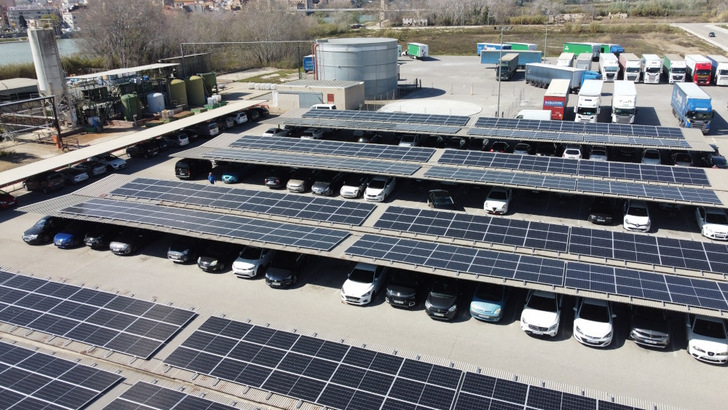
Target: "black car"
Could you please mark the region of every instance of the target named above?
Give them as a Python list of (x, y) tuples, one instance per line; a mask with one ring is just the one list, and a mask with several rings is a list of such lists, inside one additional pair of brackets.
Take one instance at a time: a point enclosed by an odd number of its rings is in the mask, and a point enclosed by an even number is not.
[(53, 171), (48, 171), (32, 176), (26, 179), (23, 184), (28, 191), (41, 191), (45, 193), (59, 189), (65, 186), (65, 179), (61, 173)]
[(386, 292), (385, 299), (391, 306), (402, 308), (411, 308), (417, 304), (417, 297), (423, 282), (422, 276), (418, 272), (399, 270), (394, 270), (389, 277), (389, 281), (386, 287)]
[(446, 277), (438, 277), (435, 280), (427, 296), (425, 303), (425, 308), (427, 313), (431, 318), (439, 320), (452, 320), (456, 317), (458, 308), (457, 304), (458, 292), (458, 284), (455, 279)]
[(666, 348), (670, 342), (670, 331), (668, 318), (665, 310), (655, 308), (633, 305), (631, 319), (630, 317), (631, 328), (629, 336), (636, 344), (647, 347)]
[(456, 209), (456, 205), (454, 200), (448, 191), (441, 189), (433, 189), (428, 192), (427, 197), (427, 204), (431, 207), (437, 209), (443, 209), (452, 210)]
[(589, 209), (588, 221), (597, 224), (611, 225), (614, 221), (615, 211), (615, 205), (613, 200), (609, 198), (599, 197), (595, 198)]
[(133, 254), (148, 244), (153, 238), (153, 232), (134, 228), (129, 228), (123, 230), (110, 241), (109, 248), (114, 254), (124, 256)]
[(557, 146), (555, 143), (545, 142), (541, 142), (537, 144), (536, 155), (539, 156), (546, 156), (551, 157), (556, 156)]
[(308, 255), (297, 253), (278, 251), (274, 256), (270, 264), (266, 269), (265, 278), (266, 284), (273, 288), (284, 288), (296, 285), (299, 271), (308, 259)]
[(501, 141), (494, 141), (490, 146), (488, 150), (489, 151), (491, 152), (506, 153), (510, 151), (510, 146), (507, 142)]
[(167, 258), (174, 262), (183, 264), (195, 261), (197, 258), (197, 254), (199, 251), (199, 243), (195, 238), (180, 236), (172, 240), (167, 252)]
[(197, 264), (200, 269), (206, 272), (220, 272), (224, 270), (230, 265), (236, 254), (235, 250), (228, 244), (217, 242), (211, 242), (200, 252), (197, 260)]
[(118, 234), (119, 228), (113, 225), (99, 224), (89, 228), (84, 237), (84, 243), (92, 249), (97, 250), (104, 250), (109, 249), (109, 244), (114, 237)]
[(30, 228), (23, 233), (23, 241), (31, 245), (42, 244), (50, 242), (51, 240), (58, 231), (66, 225), (67, 221), (61, 218), (50, 216), (44, 216), (39, 220)]
[(126, 154), (133, 158), (138, 157), (147, 158), (158, 155), (160, 153), (160, 149), (154, 141), (145, 141), (132, 146), (126, 148)]
[(464, 137), (453, 136), (446, 139), (445, 142), (445, 147), (447, 148), (462, 149), (466, 149), (469, 145), (470, 142), (468, 138)]
[(289, 179), (291, 174), (291, 170), (284, 168), (272, 168), (268, 173), (264, 180), (264, 184), (269, 188), (274, 189), (284, 189)]
[(201, 176), (205, 178), (212, 169), (212, 165), (211, 161), (203, 159), (185, 158), (176, 162), (175, 167), (175, 174), (178, 179), (194, 179)]
[(256, 107), (251, 107), (245, 110), (244, 111), (250, 122), (256, 122), (260, 120), (269, 116), (269, 110), (264, 107), (258, 106)]
[(711, 38), (716, 36), (715, 33), (716, 32), (709, 32), (708, 34), (709, 38), (710, 36)]

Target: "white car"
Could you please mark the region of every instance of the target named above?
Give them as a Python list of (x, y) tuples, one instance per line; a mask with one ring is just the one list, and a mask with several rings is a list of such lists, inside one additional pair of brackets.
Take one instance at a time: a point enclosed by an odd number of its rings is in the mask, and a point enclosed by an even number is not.
[(339, 192), (342, 198), (357, 198), (363, 195), (368, 183), (368, 177), (362, 175), (350, 174), (345, 176), (341, 187)]
[(349, 274), (341, 289), (341, 300), (346, 303), (357, 305), (365, 305), (370, 303), (385, 281), (386, 275), (388, 269), (385, 267), (359, 262)]
[(248, 120), (247, 115), (243, 112), (239, 112), (237, 113), (236, 113), (234, 117), (233, 116), (234, 121), (237, 125), (241, 125), (247, 122)]
[(695, 212), (698, 225), (703, 236), (717, 240), (728, 240), (728, 216), (726, 213), (725, 209), (713, 208), (697, 207)]
[(255, 277), (270, 264), (271, 260), (275, 254), (275, 250), (260, 248), (252, 246), (247, 246), (242, 250), (240, 251), (238, 256), (233, 263), (232, 266), (233, 273), (240, 278), (251, 278)]
[(613, 337), (613, 319), (615, 316), (612, 312), (611, 305), (607, 301), (592, 299), (580, 298), (574, 310), (576, 312), (573, 324), (573, 335), (576, 340), (585, 345), (595, 347), (606, 347), (611, 344)]
[(370, 201), (384, 202), (391, 194), (396, 184), (396, 180), (394, 177), (376, 176), (370, 180), (364, 193), (364, 199)]
[(582, 153), (580, 148), (575, 146), (567, 146), (562, 155), (562, 158), (569, 159), (578, 159), (576, 160), (582, 159)]
[(728, 363), (728, 335), (724, 321), (718, 318), (690, 314), (688, 315), (687, 330), (688, 353), (698, 360), (715, 364), (723, 364)]
[(549, 292), (538, 290), (529, 290), (520, 320), (520, 326), (523, 331), (530, 334), (539, 335), (547, 335), (554, 338), (558, 332), (560, 318), (562, 299), (561, 295)]
[(288, 136), (289, 134), (288, 130), (279, 128), (269, 128), (261, 135), (264, 136)]
[(305, 130), (304, 130), (300, 138), (303, 139), (323, 139), (324, 135), (324, 131), (323, 129), (313, 128), (309, 128)]
[(498, 214), (502, 215), (507, 213), (512, 195), (512, 191), (510, 188), (500, 187), (493, 187), (485, 199), (483, 209), (490, 214)]
[(593, 161), (604, 162), (608, 161), (608, 155), (606, 147), (602, 146), (593, 146), (590, 151), (589, 160)]
[(649, 232), (651, 228), (651, 221), (647, 204), (641, 200), (633, 200), (629, 199), (624, 206), (624, 211), (623, 226), (625, 230), (632, 231)]
[(419, 146), (420, 144), (420, 136), (416, 134), (403, 134), (398, 144), (398, 146), (407, 147), (412, 147)]
[(661, 161), (660, 152), (656, 149), (645, 149), (643, 152), (641, 163), (644, 164), (656, 165), (660, 165)]
[(98, 161), (103, 163), (107, 166), (107, 170), (110, 171), (112, 170), (117, 171), (126, 168), (127, 164), (127, 161), (112, 154), (104, 154), (99, 156), (89, 158), (88, 161)]

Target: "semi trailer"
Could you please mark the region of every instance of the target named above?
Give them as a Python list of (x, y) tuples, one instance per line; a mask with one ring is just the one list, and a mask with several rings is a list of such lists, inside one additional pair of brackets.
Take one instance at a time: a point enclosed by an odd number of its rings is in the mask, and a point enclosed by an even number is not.
[(605, 82), (611, 82), (616, 81), (619, 70), (619, 63), (617, 58), (614, 54), (610, 53), (601, 53), (599, 57), (599, 65), (600, 71), (602, 78)]
[(663, 61), (663, 74), (666, 78), (669, 83), (684, 82), (686, 75), (686, 66), (685, 59), (679, 55), (675, 54), (669, 54), (664, 56)]
[(408, 43), (407, 49), (407, 53), (411, 58), (418, 59), (423, 59), (429, 56), (429, 49), (428, 45), (421, 43), (410, 42), (412, 43)]
[(570, 81), (570, 88), (571, 92), (575, 92), (581, 87), (582, 79), (586, 70), (569, 67), (559, 67), (552, 64), (536, 63), (526, 64), (525, 77), (526, 83), (539, 87), (546, 87), (555, 79), (566, 79)]
[(641, 70), (641, 59), (632, 53), (621, 53), (619, 56), (619, 63), (621, 76), (622, 80), (635, 82), (639, 81)]
[(690, 54), (685, 56), (686, 70), (686, 78), (693, 83), (700, 85), (709, 85), (711, 81), (712, 64), (707, 58), (702, 55)]
[(655, 84), (659, 83), (660, 81), (662, 69), (662, 62), (658, 55), (654, 54), (643, 54), (642, 59), (642, 78), (644, 83)]
[(711, 121), (714, 115), (712, 108), (711, 97), (697, 85), (691, 82), (674, 83), (673, 89), (671, 103), (673, 113), (678, 120), (680, 126), (688, 128), (698, 128), (705, 134), (709, 133)]
[(553, 79), (549, 85), (544, 95), (543, 110), (550, 110), (552, 120), (563, 120), (566, 108), (568, 104), (568, 100), (571, 88), (570, 87), (570, 80), (564, 79)]
[(518, 54), (518, 66), (520, 69), (524, 69), (526, 64), (533, 63), (541, 63), (543, 55), (541, 51), (525, 50), (503, 50), (501, 54), (501, 50), (483, 50), (480, 55), (481, 57), (481, 64), (498, 64), (501, 55), (505, 55), (507, 53), (513, 53)]
[(630, 81), (618, 81), (614, 83), (614, 88), (612, 98), (612, 122), (617, 123), (630, 124), (634, 123), (637, 109), (637, 93), (635, 83)]
[(574, 107), (575, 117), (575, 122), (596, 123), (599, 114), (601, 110), (601, 99), (602, 89), (604, 81), (602, 80), (586, 80), (580, 89), (576, 106)]
[(707, 58), (711, 63), (711, 67), (712, 69), (711, 74), (715, 85), (722, 86), (728, 85), (728, 58), (722, 55), (708, 55)]

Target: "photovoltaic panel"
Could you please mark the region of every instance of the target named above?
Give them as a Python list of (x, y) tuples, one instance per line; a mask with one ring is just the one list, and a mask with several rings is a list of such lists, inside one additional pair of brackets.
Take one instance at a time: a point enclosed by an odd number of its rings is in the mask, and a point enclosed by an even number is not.
[(357, 130), (363, 130), (398, 133), (399, 132), (417, 133), (436, 134), (446, 134), (450, 135), (455, 134), (460, 131), (461, 126), (410, 123), (400, 123), (369, 121), (355, 120), (347, 120), (320, 118), (285, 118), (281, 117), (279, 120), (288, 126), (309, 127)]
[(72, 361), (27, 349), (0, 341), (0, 406), (4, 409), (42, 409), (55, 410), (84, 408), (122, 380), (121, 376)]
[(633, 198), (651, 201), (663, 201), (694, 205), (701, 204), (722, 207), (722, 203), (713, 190), (708, 189), (662, 185), (653, 185), (635, 182), (612, 181), (578, 177), (539, 175), (541, 174), (520, 173), (492, 170), (471, 169), (448, 166), (432, 166), (424, 175), (429, 178), (439, 180), (482, 183), (504, 185), (519, 188), (531, 188), (541, 190), (562, 190), (591, 195), (605, 195), (623, 198)]
[(631, 136), (638, 136), (665, 139), (684, 139), (684, 135), (681, 129), (676, 127), (669, 127), (633, 124), (595, 123), (586, 123), (563, 121), (557, 121), (559, 122), (521, 119), (497, 118), (493, 117), (479, 117), (473, 127), (482, 128), (511, 129), (524, 130), (545, 131), (564, 132), (586, 134), (597, 134)]
[(518, 155), (467, 150), (446, 150), (437, 162), (448, 165), (461, 165), (488, 168), (494, 168), (555, 174), (564, 174), (583, 177), (590, 177), (624, 179), (636, 181), (651, 181), (669, 183), (710, 186), (706, 173), (701, 168), (609, 162), (585, 161), (551, 157), (542, 157), (527, 155)]
[(108, 410), (120, 410), (137, 409), (160, 410), (234, 410), (236, 407), (226, 405), (199, 397), (186, 394), (180, 391), (170, 389), (146, 382), (137, 382), (103, 409)]
[(690, 150), (691, 146), (686, 140), (680, 139), (664, 139), (641, 136), (626, 136), (603, 134), (583, 134), (564, 132), (553, 132), (511, 129), (477, 128), (469, 128), (467, 134), (471, 136), (489, 138), (496, 138), (509, 140), (547, 142), (600, 145), (621, 146), (631, 146), (679, 150)]
[(142, 358), (148, 359), (175, 334), (197, 315), (193, 312), (115, 294), (19, 275), (14, 275), (0, 283), (0, 320), (9, 323)]
[(325, 118), (342, 120), (390, 122), (395, 123), (409, 123), (439, 125), (448, 125), (465, 126), (470, 119), (470, 116), (464, 116), (444, 115), (390, 112), (347, 110), (310, 110), (302, 115), (303, 118), (317, 118), (321, 119)]
[(376, 207), (375, 204), (320, 197), (286, 194), (274, 192), (233, 188), (217, 185), (202, 185), (189, 182), (151, 179), (147, 178), (138, 178), (112, 191), (112, 195), (159, 201), (166, 203), (194, 205), (220, 209), (233, 210), (278, 216), (360, 226)]
[(310, 154), (292, 154), (280, 152), (270, 152), (234, 149), (216, 149), (202, 154), (202, 158), (213, 160), (232, 161), (237, 162), (318, 169), (326, 169), (352, 171), (374, 174), (383, 174), (395, 176), (410, 176), (420, 169), (420, 165), (391, 161), (347, 158), (343, 157), (332, 157)]
[(306, 153), (333, 156), (354, 157), (359, 158), (400, 161), (427, 162), (435, 152), (433, 148), (413, 147), (404, 147), (388, 145), (366, 144), (347, 142), (268, 136), (253, 136), (247, 135), (230, 144), (230, 148), (240, 148), (261, 150), (288, 151), (296, 153)]
[(78, 219), (92, 218), (108, 222), (129, 222), (143, 224), (149, 229), (164, 227), (229, 238), (268, 243), (326, 251), (330, 250), (347, 237), (350, 233), (339, 230), (313, 227), (244, 217), (232, 215), (147, 204), (105, 199), (92, 199), (78, 205), (62, 209), (59, 214), (66, 217)]

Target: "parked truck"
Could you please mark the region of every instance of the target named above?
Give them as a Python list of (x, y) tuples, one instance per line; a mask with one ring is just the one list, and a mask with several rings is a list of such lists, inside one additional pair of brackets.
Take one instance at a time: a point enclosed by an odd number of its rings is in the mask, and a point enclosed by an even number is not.
[(568, 42), (564, 44), (563, 51), (566, 52), (571, 52), (578, 56), (582, 54), (587, 54), (591, 56), (592, 61), (598, 61), (599, 57), (601, 44), (596, 43), (584, 42)]
[(609, 53), (615, 54), (617, 57), (626, 50), (621, 46), (617, 44), (602, 44), (600, 47), (600, 54), (604, 54)]
[(570, 81), (570, 88), (571, 92), (576, 92), (581, 86), (582, 80), (585, 70), (571, 67), (559, 67), (552, 64), (536, 63), (526, 64), (525, 77), (526, 83), (542, 88), (546, 87), (555, 79), (566, 79)]
[(658, 55), (654, 54), (642, 54), (642, 78), (644, 83), (658, 84), (660, 81), (662, 69), (662, 62)]
[(711, 76), (712, 66), (710, 60), (701, 55), (691, 54), (685, 56), (686, 70), (686, 78), (698, 85), (709, 85), (711, 81)]
[(679, 55), (675, 54), (669, 54), (664, 56), (663, 61), (663, 74), (666, 78), (669, 83), (684, 82), (686, 74), (686, 66), (684, 58)]
[(512, 50), (508, 51), (504, 50), (483, 50), (481, 53), (481, 64), (497, 64), (502, 54), (511, 53), (518, 54), (518, 69), (525, 69), (525, 65), (531, 63), (540, 63), (542, 60), (542, 51), (522, 50)]
[(572, 65), (576, 68), (582, 68), (588, 71), (591, 70), (592, 60), (591, 54), (583, 53), (578, 55), (577, 55), (574, 61), (574, 65)]
[(635, 83), (630, 81), (618, 81), (614, 83), (612, 99), (612, 122), (614, 123), (633, 124), (636, 115), (637, 93)]
[(619, 56), (619, 63), (621, 76), (623, 80), (635, 82), (639, 81), (641, 70), (641, 59), (632, 53), (621, 53)]
[(599, 114), (601, 110), (601, 94), (604, 81), (602, 80), (586, 80), (580, 89), (576, 106), (574, 107), (575, 117), (575, 122), (596, 123)]
[(408, 43), (407, 50), (407, 54), (412, 58), (419, 59), (423, 59), (428, 57), (428, 45), (420, 43), (410, 42), (412, 43)]
[(617, 58), (614, 54), (610, 53), (601, 53), (599, 59), (599, 65), (600, 71), (602, 78), (605, 82), (611, 82), (616, 81), (619, 70), (619, 63)]
[(531, 43), (509, 42), (506, 43), (511, 46), (511, 50), (529, 50), (533, 51), (537, 50), (537, 44)]
[(563, 120), (565, 111), (568, 104), (568, 99), (571, 88), (569, 79), (553, 79), (549, 85), (544, 95), (543, 109), (550, 111), (552, 120)]
[(714, 115), (711, 103), (711, 97), (706, 93), (697, 85), (691, 82), (674, 83), (671, 103), (672, 111), (678, 120), (681, 127), (694, 128), (699, 128), (705, 134), (709, 133), (710, 123)]
[(722, 55), (708, 55), (707, 58), (711, 63), (711, 69), (712, 67), (711, 75), (712, 75), (714, 84), (720, 86), (724, 86), (728, 85), (728, 58)]
[(303, 68), (304, 72), (310, 72), (314, 71), (314, 56), (312, 55), (308, 55), (303, 57)]
[(566, 67), (572, 67), (573, 65), (574, 60), (575, 56), (574, 53), (567, 52), (563, 52), (559, 57), (556, 63), (557, 66)]
[(547, 110), (522, 110), (518, 112), (515, 118), (517, 119), (536, 120), (546, 121), (551, 120), (551, 111)]
[(485, 50), (500, 50), (502, 45), (503, 50), (508, 50), (512, 49), (510, 44), (490, 43), (485, 42), (481, 42), (476, 44), (476, 49), (477, 55), (479, 55), (480, 57), (482, 51)]
[(500, 62), (496, 68), (496, 77), (503, 81), (507, 81), (511, 79), (515, 74), (517, 70), (518, 64), (518, 59), (519, 55), (515, 53), (507, 53), (502, 56)]
[(580, 86), (583, 85), (583, 82), (590, 79), (595, 80), (601, 80), (603, 76), (599, 73), (600, 72), (588, 70), (584, 72)]

